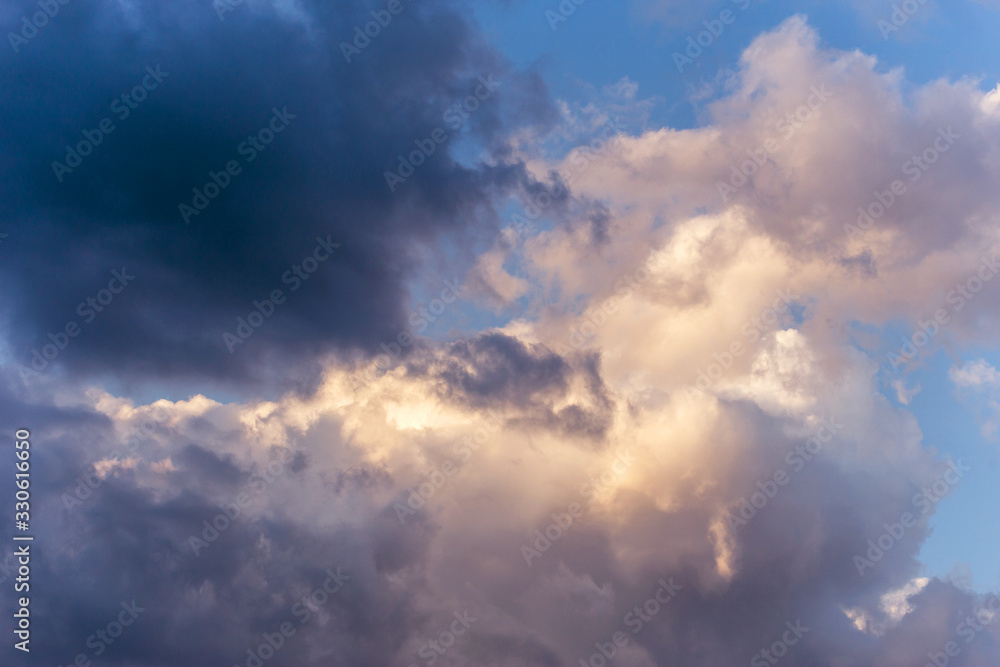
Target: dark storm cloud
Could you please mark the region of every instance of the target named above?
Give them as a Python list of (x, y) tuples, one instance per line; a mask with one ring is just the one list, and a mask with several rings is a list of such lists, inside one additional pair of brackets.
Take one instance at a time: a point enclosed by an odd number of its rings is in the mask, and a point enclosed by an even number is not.
[(232, 462), (230, 457), (220, 456), (209, 450), (194, 444), (191, 444), (182, 449), (176, 456), (178, 464), (183, 468), (189, 468), (192, 473), (204, 473), (215, 484), (231, 486), (241, 478), (241, 470)]
[(445, 366), (438, 374), (451, 390), (457, 391), (474, 405), (504, 404), (513, 403), (527, 406), (536, 395), (565, 390), (571, 369), (561, 357), (540, 346), (533, 350), (515, 338), (500, 334), (485, 334), (474, 339), (461, 341), (452, 345), (442, 362)]
[[(475, 408), (500, 408), (515, 406), (524, 411), (522, 416), (515, 422), (522, 426), (533, 425), (558, 431), (574, 437), (599, 440), (611, 425), (613, 408), (606, 387), (600, 375), (598, 355), (578, 355), (578, 359), (568, 360), (541, 345), (528, 345), (513, 337), (500, 333), (487, 333), (451, 344), (436, 354), (422, 356), (410, 361), (409, 370), (416, 376), (430, 376), (440, 381), (439, 391), (449, 399)], [(577, 378), (585, 390), (585, 400), (560, 407), (555, 406), (568, 396), (571, 382)]]
[[(379, 7), (356, 2), (301, 2), (292, 10), (253, 1), (236, 6), (221, 22), (209, 2), (131, 3), (104, 2), (66, 4), (43, 31), (17, 52), (7, 51), (0, 78), (5, 94), (0, 140), (0, 223), (8, 234), (2, 271), (10, 336), (16, 358), (23, 365), (72, 322), (82, 329), (52, 363), (80, 373), (120, 372), (138, 377), (199, 375), (235, 379), (278, 373), (327, 349), (375, 350), (378, 343), (404, 329), (404, 281), (418, 269), (414, 247), (451, 235), (492, 228), (491, 197), (516, 187), (524, 172), (515, 166), (471, 167), (454, 161), (446, 150), (463, 136), (499, 150), (506, 128), (553, 119), (542, 82), (535, 75), (514, 73), (482, 41), (461, 10), (447, 1), (412, 3), (348, 64), (339, 45)], [(480, 76), (491, 76), (500, 86), (394, 194), (382, 175), (444, 123), (444, 112), (476, 91)], [(286, 299), (231, 354), (222, 339), (278, 288)], [(135, 276), (101, 311), (86, 299), (103, 300), (114, 270)], [(99, 144), (69, 172), (52, 163), (77, 164), (66, 150), (89, 137)], [(306, 258), (328, 256), (305, 281), (294, 276)], [(219, 196), (202, 202), (194, 192), (214, 181), (222, 185)], [(280, 129), (271, 143), (256, 149), (247, 137)], [(178, 206), (209, 203), (186, 223)]]

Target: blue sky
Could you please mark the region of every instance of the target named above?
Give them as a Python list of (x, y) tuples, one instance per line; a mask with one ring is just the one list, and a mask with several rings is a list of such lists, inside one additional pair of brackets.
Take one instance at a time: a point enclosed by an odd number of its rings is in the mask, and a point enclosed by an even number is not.
[[(744, 1), (707, 3), (686, 10), (685, 20), (676, 23), (655, 18), (658, 14), (638, 8), (636, 3), (615, 3), (587, 0), (553, 30), (544, 12), (557, 10), (559, 2), (479, 4), (477, 15), (496, 45), (518, 66), (539, 68), (555, 95), (568, 100), (584, 100), (597, 89), (615, 84), (625, 76), (639, 85), (639, 96), (658, 100), (650, 124), (685, 128), (699, 125), (697, 114), (689, 101), (691, 90), (716, 81), (717, 74), (735, 69), (741, 52), (762, 32), (773, 29), (794, 13), (804, 14), (830, 47), (864, 52), (878, 57), (881, 69), (904, 67), (909, 81), (919, 85), (938, 78), (983, 78), (986, 85), (1000, 76), (1000, 46), (996, 39), (997, 8), (972, 0), (961, 0), (947, 5), (931, 0), (897, 31), (884, 40), (876, 22), (892, 17), (892, 2), (857, 3), (753, 1), (741, 11)], [(737, 19), (710, 45), (692, 67), (678, 73), (671, 56), (687, 47), (687, 38), (705, 29), (701, 22), (715, 20), (724, 9), (732, 10)], [(650, 0), (649, 5), (667, 4)]]
[[(924, 545), (920, 557), (927, 563), (929, 575), (944, 576), (961, 563), (968, 563), (971, 568), (976, 587), (981, 590), (995, 590), (1000, 578), (1000, 538), (995, 531), (984, 530), (982, 523), (989, 510), (1000, 501), (1000, 459), (997, 441), (983, 438), (973, 404), (958, 400), (956, 388), (948, 376), (948, 370), (964, 361), (941, 351), (906, 379), (911, 385), (918, 383), (922, 389), (907, 407), (914, 413), (924, 434), (926, 444), (955, 459), (960, 459), (973, 470), (968, 476), (938, 508), (933, 520), (934, 532)], [(999, 360), (996, 351), (970, 351), (968, 358), (983, 358), (995, 366)]]

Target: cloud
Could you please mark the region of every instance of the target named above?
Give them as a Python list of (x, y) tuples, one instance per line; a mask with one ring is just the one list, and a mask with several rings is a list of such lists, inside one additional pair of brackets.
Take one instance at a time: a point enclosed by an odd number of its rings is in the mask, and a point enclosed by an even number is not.
[[(61, 582), (34, 594), (40, 633), (59, 638), (40, 648), (45, 660), (70, 660), (122, 600), (136, 599), (147, 611), (107, 657), (113, 663), (237, 664), (284, 621), (294, 622), (298, 633), (273, 658), (274, 665), (326, 664), (332, 656), (343, 664), (420, 664), (419, 651), (448, 627), (455, 612), (469, 611), (478, 621), (448, 652), (451, 658), (487, 664), (564, 664), (591, 655), (597, 643), (623, 630), (632, 637), (626, 656), (635, 665), (676, 660), (707, 665), (748, 658), (788, 620), (800, 619), (811, 630), (794, 653), (800, 662), (840, 659), (856, 664), (917, 658), (949, 638), (951, 610), (972, 607), (976, 600), (936, 583), (906, 597), (906, 614), (892, 596), (918, 575), (917, 551), (928, 530), (926, 517), (862, 577), (852, 559), (904, 511), (916, 512), (910, 498), (946, 470), (923, 449), (912, 417), (871, 396), (873, 379), (848, 368), (813, 385), (815, 403), (789, 411), (760, 394), (738, 399), (654, 399), (631, 390), (605, 390), (605, 409), (612, 416), (603, 432), (567, 430), (560, 419), (539, 419), (539, 408), (599, 401), (587, 357), (562, 356), (494, 334), (448, 354), (446, 349), (420, 352), (406, 365), (352, 389), (350, 367), (329, 366), (314, 396), (286, 395), (277, 401), (225, 405), (199, 398), (182, 404), (159, 404), (170, 417), (136, 450), (143, 463), (106, 478), (82, 504), (66, 507), (64, 498), (87, 468), (87, 457), (102, 461), (149, 408), (125, 409), (101, 391), (78, 395), (60, 420), (49, 420), (33, 436), (50, 443), (37, 511), (50, 518), (36, 538), (59, 548), (38, 557), (37, 580)], [(842, 431), (808, 462), (787, 456), (816, 432), (819, 415), (844, 412), (843, 401), (869, 402), (870, 415), (855, 409)], [(626, 614), (653, 595), (664, 577), (684, 586), (643, 632), (631, 635)], [(291, 610), (339, 565), (352, 579), (304, 625)], [(745, 526), (726, 520), (779, 469), (792, 477)], [(860, 609), (888, 629), (876, 644), (839, 609)], [(745, 382), (780, 387), (781, 365), (763, 364)], [(536, 534), (572, 511), (580, 517), (544, 545)], [(415, 492), (425, 499), (416, 512), (400, 515), (398, 510)], [(241, 493), (251, 497), (237, 517), (222, 521)], [(526, 544), (545, 548), (529, 567), (520, 549)], [(981, 642), (972, 655), (989, 656), (990, 644)], [(504, 390), (479, 394), (484, 382)], [(214, 539), (205, 522), (221, 527)], [(623, 451), (632, 463), (615, 465)]]
[(895, 388), (897, 399), (902, 405), (909, 405), (912, 400), (922, 389), (919, 384), (911, 388), (902, 380), (897, 380), (892, 383), (893, 390)]
[[(621, 309), (600, 328), (592, 343), (625, 368), (643, 367), (643, 374), (670, 386), (678, 376), (690, 384), (698, 369), (740, 336), (739, 329), (770, 308), (777, 289), (801, 294), (802, 331), (834, 343), (900, 321), (913, 332), (942, 308), (949, 319), (930, 349), (949, 339), (960, 345), (989, 340), (1000, 293), (976, 277), (984, 262), (993, 263), (998, 249), (995, 190), (988, 185), (999, 175), (996, 153), (1000, 123), (985, 94), (970, 81), (939, 81), (910, 90), (900, 70), (882, 71), (874, 57), (822, 48), (817, 34), (798, 16), (750, 44), (736, 73), (723, 90), (731, 91), (710, 105), (711, 123), (688, 131), (664, 128), (618, 138), (614, 155), (596, 157), (573, 184), (573, 196), (600, 201), (607, 207), (616, 242), (596, 249), (580, 242), (574, 228), (557, 229), (525, 242), (523, 251), (529, 262), (524, 274), (538, 281), (543, 289), (585, 296), (592, 313), (613, 302)], [(542, 319), (543, 341), (589, 316), (579, 312)], [(626, 282), (644, 265), (653, 276), (634, 290)], [(879, 197), (893, 204), (870, 222), (859, 211), (880, 211)], [(884, 361), (899, 345), (870, 350)], [(533, 170), (540, 177), (551, 167), (542, 163)], [(891, 195), (893, 182), (904, 188), (902, 196)], [(941, 133), (961, 135), (949, 146)], [(795, 318), (786, 313), (781, 325)]]
[[(10, 290), (4, 321), (12, 359), (24, 366), (72, 321), (84, 329), (51, 364), (81, 378), (106, 372), (183, 383), (197, 378), (244, 390), (273, 378), (307, 388), (313, 360), (326, 351), (370, 353), (408, 327), (403, 309), (421, 256), (445, 235), (490, 235), (496, 227), (491, 198), (519, 182), (518, 166), (465, 163), (450, 153), (462, 141), (489, 151), (502, 149), (508, 128), (550, 124), (555, 117), (537, 74), (516, 71), (482, 42), (466, 15), (447, 2), (426, 2), (399, 15), (364, 51), (347, 63), (340, 45), (371, 17), (366, 3), (249, 3), (236, 6), (221, 22), (211, 3), (185, 1), (158, 8), (103, 0), (63, 14), (4, 71), (1, 82), (11, 101), (0, 160), (5, 178), (0, 216), (18, 229), (5, 241), (9, 257), (0, 270)], [(440, 127), (451, 139), (393, 194), (383, 178), (414, 145)], [(279, 288), (287, 298), (252, 336), (231, 353), (223, 339)], [(115, 127), (72, 173), (55, 175), (52, 167), (106, 118)], [(444, 115), (478, 89), (480, 77), (492, 77), (501, 87), (457, 128)], [(160, 68), (162, 80), (133, 110), (119, 98), (150, 79), (145, 67)], [(223, 186), (205, 209), (185, 222), (178, 206), (194, 207), (194, 189), (214, 191), (213, 172)], [(108, 305), (99, 305), (113, 269), (134, 275), (134, 281)], [(309, 275), (309, 263), (320, 238), (340, 246)], [(438, 263), (466, 265), (472, 258), (441, 255)], [(260, 132), (270, 133), (270, 144), (247, 138)], [(233, 160), (239, 175), (225, 172)]]
[[(870, 56), (827, 49), (799, 16), (754, 40), (706, 126), (690, 130), (658, 129), (621, 137), (617, 150), (528, 163), (514, 148), (487, 168), (448, 163), (442, 192), (418, 179), (412, 197), (454, 213), (508, 191), (487, 181), (527, 190), (588, 157), (562, 201), (600, 202), (605, 234), (594, 234), (593, 207), (532, 231), (517, 244), (489, 246), (514, 256), (525, 313), (506, 324), (438, 343), (423, 341), (392, 369), (346, 355), (317, 357), (311, 391), (281, 390), (268, 399), (162, 401), (144, 406), (75, 377), (23, 390), (15, 367), (4, 367), (0, 423), (8, 431), (32, 421), (39, 447), (38, 536), (36, 615), (40, 660), (68, 663), (124, 601), (135, 600), (147, 610), (103, 659), (110, 664), (238, 665), (286, 620), (297, 629), (268, 665), (425, 665), (444, 646), (448, 661), (481, 665), (579, 665), (622, 631), (628, 640), (615, 661), (627, 666), (745, 664), (796, 624), (809, 628), (790, 650), (787, 665), (917, 665), (959, 637), (958, 621), (991, 601), (924, 574), (918, 556), (936, 506), (914, 501), (953, 469), (926, 449), (916, 418), (881, 394), (887, 364), (865, 331), (928, 317), (996, 246), (994, 188), (1000, 122), (973, 82), (936, 82), (910, 93), (901, 72), (881, 72)], [(952, 127), (961, 137), (861, 239), (849, 237), (843, 226), (898, 177), (914, 152), (933, 143), (940, 127)], [(428, 57), (442, 78), (434, 85), (403, 62), (398, 91), (445, 98), (463, 87), (444, 74), (463, 62), (443, 37), (469, 38), (463, 21), (437, 6)], [(396, 245), (458, 227), (450, 216), (427, 218), (432, 230), (412, 230), (390, 215), (359, 232), (344, 225), (342, 244)], [(732, 196), (723, 201), (717, 187), (781, 130), (775, 124), (811, 99), (816, 108)], [(985, 289), (949, 324), (948, 335), (966, 343), (995, 335), (987, 316), (997, 297)], [(322, 196), (331, 172), (300, 169), (289, 156), (277, 163), (312, 185), (317, 220), (337, 219), (344, 205)], [(138, 464), (119, 464), (79, 504), (67, 500), (90, 471), (104, 468), (133, 436)], [(240, 21), (267, 46), (311, 34), (300, 24), (256, 24), (248, 11)], [(355, 122), (393, 148), (399, 138), (377, 118), (396, 106), (356, 106)], [(961, 645), (968, 663), (996, 664), (999, 632), (991, 623), (982, 639)], [(304, 74), (271, 75), (263, 46), (253, 74), (290, 94), (311, 80)], [(351, 578), (321, 604), (296, 608), (339, 567)], [(193, 233), (226, 257), (235, 220)], [(959, 383), (992, 381), (995, 369), (970, 365), (953, 373)], [(343, 138), (346, 153), (376, 177), (383, 165)], [(463, 612), (476, 619), (464, 634), (441, 640)], [(386, 269), (386, 294), (402, 283), (404, 271)], [(302, 114), (352, 102), (324, 97)], [(401, 105), (423, 120), (403, 127), (428, 129), (437, 119)], [(681, 586), (668, 603), (656, 596), (666, 581)], [(358, 296), (351, 322), (371, 321)], [(832, 94), (819, 106), (815, 88), (826, 85)], [(224, 46), (200, 45), (226, 62)], [(340, 11), (309, 6), (322, 17)], [(306, 623), (293, 610), (310, 608)]]
[(949, 376), (956, 386), (960, 388), (966, 388), (987, 389), (1000, 388), (1000, 373), (984, 360), (982, 359), (972, 362), (967, 362), (963, 365), (950, 369)]
[(995, 438), (1000, 430), (1000, 372), (984, 360), (980, 359), (975, 361), (970, 361), (960, 366), (954, 366), (949, 371), (949, 377), (959, 391), (974, 405), (981, 424), (981, 431), (984, 437)]

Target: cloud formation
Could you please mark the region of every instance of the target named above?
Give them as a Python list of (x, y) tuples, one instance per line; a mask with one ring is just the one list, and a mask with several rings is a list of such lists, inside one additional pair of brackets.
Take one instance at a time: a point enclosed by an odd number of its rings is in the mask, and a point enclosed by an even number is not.
[[(106, 0), (57, 16), (42, 39), (23, 48), (0, 80), (11, 103), (4, 123), (2, 218), (18, 226), (6, 241), (12, 251), (0, 270), (11, 291), (4, 315), (11, 357), (24, 366), (71, 321), (85, 329), (51, 365), (79, 376), (93, 376), (110, 367), (137, 378), (201, 378), (245, 386), (277, 376), (288, 381), (291, 366), (301, 378), (317, 356), (328, 351), (368, 353), (406, 327), (404, 304), (418, 263), (444, 236), (489, 235), (496, 224), (490, 201), (519, 181), (517, 165), (491, 166), (461, 161), (451, 153), (459, 142), (498, 150), (507, 127), (550, 124), (554, 117), (537, 74), (515, 71), (482, 41), (467, 17), (448, 2), (421, 3), (395, 18), (380, 38), (346, 63), (340, 44), (372, 20), (367, 3), (246, 2), (219, 16), (207, 3), (186, 1), (155, 8)], [(393, 194), (382, 175), (440, 127), (452, 137)], [(235, 353), (223, 341), (278, 289), (287, 300)], [(480, 76), (498, 84), (495, 94), (473, 112), (452, 110), (480, 87)], [(100, 295), (113, 269), (133, 274), (134, 283), (111, 303)], [(311, 257), (318, 242), (340, 245), (319, 267)], [(438, 253), (439, 262), (461, 264), (468, 259)]]
[[(225, 403), (202, 396), (147, 405), (80, 381), (36, 385), (28, 394), (15, 367), (4, 367), (0, 424), (34, 418), (48, 447), (39, 453), (44, 517), (35, 620), (46, 639), (37, 659), (63, 664), (92, 651), (87, 638), (133, 600), (145, 611), (100, 660), (119, 665), (249, 665), (271, 645), (266, 665), (597, 665), (627, 666), (765, 664), (765, 650), (789, 665), (922, 665), (955, 641), (961, 665), (995, 664), (1000, 657), (995, 600), (925, 575), (917, 558), (938, 502), (963, 482), (964, 466), (928, 452), (915, 417), (880, 393), (896, 378), (885, 346), (866, 328), (900, 326), (912, 333), (943, 307), (949, 316), (923, 347), (989, 340), (998, 296), (985, 282), (956, 310), (947, 295), (995, 257), (1000, 92), (985, 94), (971, 81), (941, 81), (911, 91), (901, 71), (883, 71), (869, 55), (827, 49), (801, 16), (754, 40), (705, 126), (687, 131), (664, 128), (618, 138), (614, 152), (575, 151), (551, 164), (512, 144), (475, 169), (450, 159), (424, 168), (390, 206), (374, 193), (386, 160), (438, 122), (426, 105), (407, 105), (408, 93), (436, 101), (464, 93), (469, 64), (497, 66), (490, 54), (467, 53), (468, 27), (444, 3), (404, 14), (428, 30), (424, 68), (366, 47), (339, 94), (313, 85), (337, 52), (316, 15), (348, 31), (357, 14), (310, 5), (304, 14), (255, 3), (226, 16), (221, 39), (198, 47), (219, 60), (218, 78), (176, 65), (171, 77), (200, 77), (201, 86), (148, 107), (197, 140), (197, 154), (174, 147), (174, 162), (150, 162), (106, 148), (107, 188), (42, 185), (22, 174), (21, 211), (46, 199), (77, 212), (83, 231), (73, 232), (53, 214), (31, 234), (77, 234), (91, 243), (106, 217), (141, 220), (88, 255), (61, 258), (70, 271), (118, 265), (126, 247), (148, 258), (148, 289), (166, 300), (143, 317), (144, 296), (104, 321), (128, 330), (66, 363), (101, 368), (136, 363), (141, 350), (158, 350), (140, 372), (234, 371), (202, 336), (200, 308), (169, 330), (160, 325), (195, 287), (216, 284), (202, 314), (243, 303), (328, 232), (344, 245), (318, 290), (260, 332), (262, 349), (314, 360), (327, 342), (389, 341), (408, 325), (398, 318), (408, 245), (446, 231), (461, 235), (493, 197), (538, 190), (585, 155), (588, 161), (560, 201), (583, 203), (578, 216), (560, 207), (557, 222), (487, 249), (493, 282), (509, 275), (525, 307), (518, 317), (446, 343), (423, 340), (394, 365), (346, 355), (322, 357), (311, 390)], [(258, 126), (248, 110), (261, 90), (300, 101), (300, 118), (260, 172), (186, 228), (174, 218), (180, 176), (222, 165), (235, 139), (218, 128)], [(210, 124), (181, 123), (156, 104), (192, 104), (208, 93), (236, 101)], [(40, 268), (12, 312), (44, 327), (63, 311), (43, 309), (37, 295), (50, 288)], [(260, 62), (231, 67), (230, 21), (237, 22)], [(392, 92), (361, 84), (369, 56), (397, 75)], [(286, 208), (261, 209), (254, 186), (266, 174), (287, 197)], [(952, 371), (958, 386), (981, 386), (996, 370), (975, 364)], [(484, 110), (473, 124), (487, 139), (503, 136), (504, 114)], [(277, 47), (296, 53), (303, 68), (293, 75), (268, 65)], [(310, 232), (302, 242), (270, 235), (291, 214)], [(239, 282), (233, 267), (267, 256), (259, 284)], [(170, 44), (169, 32), (136, 38), (145, 57)], [(145, 9), (176, 30), (181, 8)], [(142, 174), (152, 179), (142, 200), (111, 196), (133, 190)], [(35, 153), (49, 139), (29, 136), (23, 149)], [(149, 154), (175, 145), (166, 129)], [(56, 76), (41, 52), (30, 65)], [(860, 207), (873, 219), (856, 235)], [(283, 622), (296, 630), (275, 647)], [(130, 344), (142, 332), (159, 340)], [(189, 257), (219, 257), (216, 266)]]

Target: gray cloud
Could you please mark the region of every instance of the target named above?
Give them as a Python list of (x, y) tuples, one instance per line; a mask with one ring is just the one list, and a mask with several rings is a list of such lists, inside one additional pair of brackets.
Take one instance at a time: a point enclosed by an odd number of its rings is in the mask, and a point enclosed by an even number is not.
[[(476, 89), (478, 77), (493, 74), (502, 88), (464, 122), (463, 136), (488, 148), (501, 149), (507, 128), (553, 120), (543, 86), (535, 74), (516, 72), (480, 41), (462, 12), (447, 2), (423, 3), (400, 15), (373, 44), (347, 64), (338, 45), (371, 16), (363, 3), (302, 3), (293, 12), (279, 3), (245, 3), (220, 19), (207, 3), (189, 1), (158, 7), (103, 1), (68, 8), (47, 26), (45, 37), (23, 49), (1, 74), (8, 101), (2, 133), (0, 217), (15, 231), (5, 240), (6, 328), (15, 359), (24, 365), (72, 320), (84, 329), (52, 364), (77, 374), (115, 373), (135, 379), (200, 377), (223, 384), (276, 377), (308, 389), (311, 360), (326, 350), (369, 352), (404, 328), (405, 282), (419, 266), (415, 246), (431, 247), (444, 236), (492, 230), (491, 197), (519, 183), (518, 168), (469, 166), (453, 159), (444, 147), (392, 195), (382, 175), (434, 129), (445, 126), (444, 112)], [(222, 338), (277, 288), (288, 300), (231, 355)], [(51, 167), (107, 116), (116, 128), (60, 183)], [(186, 224), (178, 210), (233, 160), (242, 168), (206, 209)], [(80, 313), (77, 306), (106, 286), (110, 271), (124, 268), (136, 279), (97, 316)], [(146, 78), (146, 66), (162, 68), (165, 78), (133, 111), (114, 100)], [(313, 251), (319, 237), (341, 245), (305, 282), (289, 272)], [(246, 139), (269, 126), (275, 110), (295, 117), (259, 152)]]

